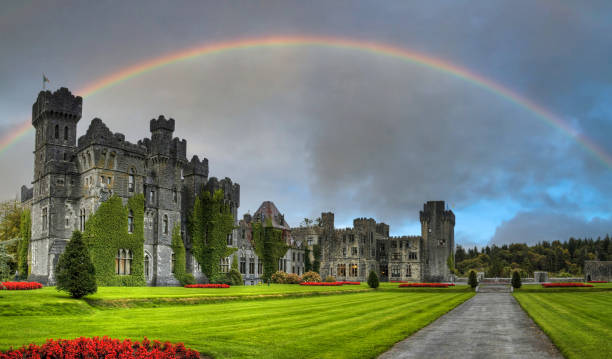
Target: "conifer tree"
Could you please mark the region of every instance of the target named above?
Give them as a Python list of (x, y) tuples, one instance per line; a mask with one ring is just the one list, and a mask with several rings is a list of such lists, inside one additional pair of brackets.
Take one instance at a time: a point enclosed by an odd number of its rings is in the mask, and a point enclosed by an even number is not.
[(475, 288), (477, 285), (478, 287), (477, 273), (473, 270), (472, 270), (469, 272), (468, 283), (472, 288)]
[(377, 274), (373, 271), (371, 271), (368, 277), (368, 281), (367, 281), (370, 288), (374, 288), (374, 289), (379, 287), (379, 282)]
[(518, 270), (514, 270), (516, 271), (513, 271), (511, 283), (513, 287), (513, 288), (517, 289), (520, 288), (522, 284), (521, 281), (520, 275)]
[(69, 292), (73, 298), (80, 298), (86, 295), (95, 293), (97, 290), (97, 285), (95, 277), (95, 269), (90, 257), (89, 252), (84, 242), (80, 231), (74, 231), (71, 239), (68, 243), (64, 252), (60, 257), (56, 268), (57, 290)]

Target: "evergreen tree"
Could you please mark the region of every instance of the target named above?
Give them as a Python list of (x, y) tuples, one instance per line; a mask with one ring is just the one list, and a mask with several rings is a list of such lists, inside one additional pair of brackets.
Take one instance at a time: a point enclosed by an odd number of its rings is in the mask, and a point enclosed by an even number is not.
[(520, 288), (522, 284), (521, 281), (520, 275), (518, 270), (514, 270), (512, 274), (512, 278), (511, 282), (512, 286), (516, 289)]
[(88, 249), (82, 239), (81, 231), (74, 231), (71, 239), (67, 245), (64, 252), (60, 257), (56, 268), (57, 290), (66, 291), (74, 298), (80, 298), (86, 295), (96, 293), (97, 287), (95, 276), (95, 269), (90, 257)]
[(478, 287), (477, 273), (473, 270), (472, 270), (469, 272), (468, 283), (472, 288), (475, 288), (477, 285)]
[(371, 271), (368, 277), (368, 278), (367, 282), (370, 288), (374, 288), (375, 289), (379, 287), (379, 282), (377, 274), (373, 271)]

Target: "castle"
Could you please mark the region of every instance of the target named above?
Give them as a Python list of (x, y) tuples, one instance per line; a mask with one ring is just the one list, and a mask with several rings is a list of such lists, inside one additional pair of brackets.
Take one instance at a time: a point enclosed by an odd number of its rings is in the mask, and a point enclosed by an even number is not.
[[(22, 199), (31, 202), (32, 234), (30, 245), (30, 279), (46, 284), (55, 284), (54, 268), (74, 230), (83, 230), (88, 217), (112, 195), (119, 196), (125, 204), (129, 198), (137, 194), (143, 194), (145, 199), (144, 220), (144, 272), (147, 285), (174, 285), (179, 283), (172, 274), (171, 230), (176, 224), (180, 225), (187, 251), (187, 270), (200, 279), (202, 275), (190, 252), (188, 233), (186, 229), (187, 212), (202, 188), (210, 190), (223, 189), (225, 198), (235, 219), (240, 202), (240, 186), (228, 179), (208, 178), (208, 159), (194, 156), (188, 161), (186, 155), (186, 141), (172, 137), (176, 121), (162, 117), (150, 120), (151, 137), (142, 139), (135, 144), (126, 141), (123, 134), (111, 132), (99, 118), (92, 119), (86, 134), (77, 139), (77, 125), (82, 115), (82, 98), (74, 96), (66, 87), (53, 92), (42, 90), (32, 108), (32, 123), (36, 131), (33, 189), (22, 188)], [(129, 274), (130, 253), (117, 248), (117, 275)]]
[[(454, 214), (440, 201), (426, 203), (420, 217), (422, 228), (420, 236), (389, 237), (389, 225), (370, 219), (355, 219), (353, 228), (335, 229), (333, 213), (322, 213), (319, 225), (292, 229), (272, 201), (265, 201), (252, 216), (248, 214), (237, 221), (240, 202), (240, 186), (229, 178), (208, 177), (208, 159), (194, 156), (188, 162), (186, 152), (187, 141), (173, 137), (175, 121), (161, 116), (150, 121), (151, 136), (134, 143), (127, 142), (123, 134), (111, 132), (99, 117), (92, 120), (85, 134), (77, 139), (77, 125), (82, 115), (82, 98), (74, 95), (65, 87), (53, 92), (41, 90), (32, 108), (32, 124), (36, 131), (33, 188), (22, 186), (20, 199), (31, 208), (32, 225), (29, 251), (30, 279), (48, 285), (55, 284), (55, 266), (74, 230), (84, 230), (87, 221), (100, 205), (112, 196), (120, 197), (124, 205), (135, 195), (144, 195), (144, 216), (143, 273), (147, 286), (179, 285), (173, 274), (174, 255), (171, 245), (172, 228), (179, 225), (186, 250), (186, 269), (199, 281), (207, 281), (191, 252), (191, 242), (187, 228), (187, 219), (196, 197), (203, 190), (212, 191), (223, 189), (225, 203), (229, 206), (236, 227), (227, 239), (227, 245), (237, 249), (236, 254), (220, 260), (220, 272), (228, 272), (233, 257), (237, 258), (245, 285), (261, 282), (262, 263), (254, 252), (250, 230), (252, 222), (270, 220), (274, 227), (281, 230), (289, 250), (278, 262), (278, 268), (288, 273), (304, 274), (307, 247), (311, 263), (319, 260), (321, 277), (332, 275), (339, 280), (365, 281), (370, 270), (378, 273), (382, 280), (445, 281), (452, 278), (447, 262), (454, 251)], [(132, 252), (121, 248), (112, 248), (115, 253), (116, 276), (131, 275)], [(135, 221), (128, 213), (128, 232), (132, 233)], [(320, 248), (320, 257), (315, 258), (314, 247)]]

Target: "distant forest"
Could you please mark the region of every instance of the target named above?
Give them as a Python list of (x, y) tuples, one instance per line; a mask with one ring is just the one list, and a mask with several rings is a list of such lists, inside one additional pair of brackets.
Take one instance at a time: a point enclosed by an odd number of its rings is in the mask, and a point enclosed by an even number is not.
[(579, 239), (571, 238), (567, 241), (542, 242), (532, 246), (524, 244), (512, 244), (499, 247), (495, 245), (483, 247), (480, 251), (476, 247), (465, 250), (461, 245), (456, 246), (455, 265), (459, 275), (465, 275), (472, 269), (485, 272), (485, 277), (510, 277), (513, 270), (519, 270), (523, 277), (531, 277), (534, 271), (546, 271), (561, 277), (581, 276), (585, 261), (592, 260), (612, 261), (612, 246), (610, 238), (607, 234), (605, 238), (589, 239)]

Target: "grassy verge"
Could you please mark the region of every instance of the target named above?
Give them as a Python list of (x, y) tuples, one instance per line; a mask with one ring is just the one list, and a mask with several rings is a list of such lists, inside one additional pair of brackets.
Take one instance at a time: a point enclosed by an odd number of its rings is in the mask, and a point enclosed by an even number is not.
[[(145, 336), (154, 339), (183, 342), (188, 346), (215, 357), (308, 358), (367, 358), (374, 357), (471, 297), (473, 292), (457, 290), (444, 293), (422, 292), (402, 292), (390, 287), (375, 291), (368, 290), (340, 295), (318, 295), (262, 300), (247, 300), (257, 292), (229, 302), (187, 306), (181, 305), (164, 306), (159, 308), (139, 308), (102, 310), (89, 306), (84, 300), (71, 300), (49, 288), (38, 291), (0, 293), (0, 303), (11, 297), (5, 312), (21, 302), (30, 306), (30, 311), (22, 311), (19, 316), (0, 314), (0, 349), (32, 343), (42, 343), (48, 338), (67, 338), (108, 335), (113, 337), (141, 339)], [(127, 296), (156, 295), (163, 291), (170, 291), (181, 298), (180, 288), (165, 288), (148, 292), (148, 288), (122, 288)], [(99, 300), (118, 299), (120, 292), (119, 288), (99, 293)], [(296, 293), (287, 287), (279, 287), (284, 294)], [(70, 308), (63, 312), (47, 308)], [(252, 289), (240, 288), (249, 293)]]
[(530, 289), (521, 289), (513, 293), (515, 297), (526, 312), (544, 331), (567, 358), (612, 358), (612, 297), (612, 290), (604, 287), (597, 288), (576, 288), (554, 289), (554, 291)]

